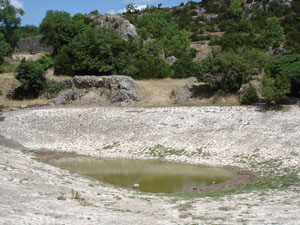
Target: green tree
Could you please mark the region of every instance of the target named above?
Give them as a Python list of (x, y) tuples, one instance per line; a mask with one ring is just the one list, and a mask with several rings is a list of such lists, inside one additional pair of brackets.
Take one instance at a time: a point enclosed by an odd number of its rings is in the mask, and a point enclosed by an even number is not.
[(63, 47), (55, 59), (54, 66), (56, 74), (81, 75), (99, 75), (116, 74), (125, 67), (128, 56), (126, 54), (127, 44), (117, 33), (111, 30), (101, 29), (102, 30), (88, 29), (76, 36), (69, 45)]
[(249, 73), (247, 69), (247, 65), (243, 57), (235, 53), (229, 52), (215, 52), (209, 56), (198, 63), (200, 74), (199, 72), (198, 79), (208, 83), (210, 86), (216, 90), (221, 90), (227, 93), (232, 93), (238, 91), (243, 83), (247, 80)]
[(266, 75), (265, 77), (264, 75), (262, 82), (263, 86), (261, 90), (262, 95), (268, 99), (270, 101), (275, 100), (273, 101), (278, 102), (283, 99), (290, 93), (290, 89), (291, 87), (289, 78), (285, 76), (276, 75), (275, 77), (272, 77), (268, 75)]
[(274, 79), (278, 76), (277, 80), (282, 80), (286, 81), (290, 83), (290, 89), (287, 93), (292, 92), (292, 95), (299, 97), (300, 95), (300, 72), (299, 74), (300, 68), (300, 54), (294, 54), (292, 55), (287, 55), (279, 56), (272, 60), (268, 65), (266, 69), (266, 71), (269, 76), (269, 77)]
[(71, 18), (70, 14), (66, 12), (62, 11), (54, 11), (50, 10), (46, 12), (46, 17), (42, 21), (40, 25), (40, 31), (43, 36), (41, 42), (45, 43), (45, 44), (54, 48), (54, 55), (56, 55), (61, 48), (65, 45), (69, 44), (76, 35), (83, 32), (86, 29), (88, 29), (89, 25), (88, 21), (87, 21), (85, 16), (81, 14), (76, 14)]
[(33, 97), (37, 97), (41, 91), (45, 89), (46, 85), (46, 79), (44, 75), (45, 71), (43, 67), (40, 63), (32, 61), (28, 61), (23, 59), (17, 69), (17, 72), (16, 79), (21, 82), (21, 88), (27, 96)]
[(5, 42), (9, 44), (11, 47), (11, 52), (18, 44), (19, 38), (18, 33), (18, 29), (21, 22), (21, 18), (18, 16), (22, 16), (24, 13), (24, 11), (11, 5), (9, 0), (0, 0), (0, 32), (3, 36)]
[(250, 86), (248, 87), (244, 96), (242, 96), (241, 100), (241, 104), (244, 105), (250, 105), (257, 102), (258, 100), (258, 95), (256, 90), (250, 83)]
[(160, 55), (162, 50), (162, 46), (157, 42), (153, 42), (145, 45), (142, 44), (138, 45), (136, 51), (132, 55), (129, 62), (124, 71), (124, 74), (132, 76), (135, 79), (143, 79), (160, 78), (171, 77), (171, 70), (170, 66), (166, 63)]
[(283, 29), (280, 24), (280, 23), (279, 19), (275, 17), (272, 17), (267, 20), (267, 23), (263, 37), (263, 42), (265, 46), (265, 47), (269, 47), (270, 45), (279, 44), (279, 43), (283, 38), (283, 33), (284, 35)]
[(8, 55), (11, 51), (12, 49), (10, 45), (6, 42), (3, 34), (1, 32), (0, 34), (0, 47), (1, 45), (0, 50), (0, 66), (4, 61), (4, 56)]
[(25, 26), (21, 26), (18, 31), (20, 38), (27, 38), (34, 37), (40, 35), (39, 29), (40, 28), (33, 25), (27, 25)]
[(144, 36), (157, 39), (166, 38), (171, 38), (176, 35), (178, 31), (179, 31), (178, 26), (175, 22), (172, 22), (170, 17), (168, 13), (164, 11), (160, 11), (156, 12), (153, 12), (147, 13), (140, 18), (137, 22), (137, 26), (138, 30), (143, 29), (147, 32), (147, 35), (144, 35)]
[(69, 13), (61, 11), (54, 11), (51, 10), (47, 11), (46, 16), (42, 21), (40, 25), (40, 31), (43, 36), (41, 42), (45, 43), (46, 45), (51, 46), (54, 48), (54, 54), (57, 54), (60, 48), (64, 45), (68, 44), (72, 39), (72, 33), (71, 18)]

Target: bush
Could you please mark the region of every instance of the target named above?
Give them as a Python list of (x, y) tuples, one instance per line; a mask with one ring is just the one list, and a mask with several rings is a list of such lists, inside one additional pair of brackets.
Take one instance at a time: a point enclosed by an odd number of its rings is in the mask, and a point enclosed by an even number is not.
[(119, 37), (117, 33), (110, 30), (101, 29), (101, 30), (88, 29), (76, 36), (69, 45), (63, 47), (55, 59), (54, 64), (55, 74), (80, 75), (100, 75), (115, 74), (122, 70), (126, 66), (128, 58), (127, 53), (127, 43)]
[(51, 57), (43, 56), (43, 57), (37, 60), (36, 62), (38, 63), (42, 66), (44, 70), (46, 70), (53, 66), (54, 62), (53, 64), (53, 59)]
[(278, 56), (269, 63), (266, 69), (267, 74), (271, 77), (270, 78), (276, 79), (276, 77), (279, 77), (280, 79), (289, 80), (290, 84), (291, 91), (293, 95), (299, 97), (300, 93), (300, 72), (299, 74), (300, 68), (300, 54), (294, 54), (292, 55)]
[(188, 77), (197, 76), (197, 68), (196, 63), (193, 62), (196, 52), (194, 48), (193, 51), (187, 53), (178, 59), (176, 61), (172, 66), (173, 72), (172, 78), (184, 78)]
[(54, 81), (51, 80), (46, 83), (47, 92), (47, 96), (49, 99), (54, 98), (58, 95), (60, 91), (64, 90), (67, 87), (62, 83), (61, 83)]
[(247, 66), (243, 57), (235, 53), (229, 52), (214, 52), (206, 58), (199, 62), (198, 66), (200, 72), (198, 76), (199, 80), (209, 83), (212, 88), (216, 90), (220, 90), (226, 93), (232, 93), (238, 91), (243, 83), (247, 80), (249, 73)]
[(258, 95), (256, 90), (250, 83), (250, 85), (247, 89), (245, 95), (242, 97), (241, 102), (242, 105), (250, 105), (257, 102), (258, 100)]
[(23, 59), (17, 69), (17, 72), (16, 79), (20, 81), (21, 83), (21, 87), (19, 87), (23, 90), (19, 92), (27, 95), (23, 97), (36, 97), (40, 94), (42, 90), (44, 90), (46, 86), (46, 79), (44, 75), (44, 69), (41, 64), (38, 63), (33, 61), (28, 61)]
[(287, 94), (289, 94), (291, 85), (290, 84), (290, 80), (287, 78), (289, 77), (277, 75), (276, 77), (271, 77), (267, 75), (265, 75), (262, 81), (263, 87), (261, 90), (262, 95), (268, 99), (270, 101), (274, 101), (278, 103), (281, 100), (285, 99)]

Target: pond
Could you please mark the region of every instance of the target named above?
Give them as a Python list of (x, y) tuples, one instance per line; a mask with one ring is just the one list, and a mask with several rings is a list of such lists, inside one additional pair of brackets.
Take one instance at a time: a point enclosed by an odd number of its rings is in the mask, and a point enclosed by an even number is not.
[(121, 159), (106, 159), (83, 157), (57, 159), (56, 164), (62, 168), (67, 169), (73, 172), (89, 177), (114, 185), (126, 188), (136, 188), (143, 192), (160, 193), (173, 193), (191, 191), (208, 185), (221, 183), (226, 181), (231, 177), (231, 173), (223, 169), (204, 166), (181, 163), (168, 162), (149, 160), (145, 161), (141, 160)]

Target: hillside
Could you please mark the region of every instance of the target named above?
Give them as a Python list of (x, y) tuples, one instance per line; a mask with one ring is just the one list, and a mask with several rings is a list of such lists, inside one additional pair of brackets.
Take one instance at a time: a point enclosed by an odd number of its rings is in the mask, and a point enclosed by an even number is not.
[[(53, 67), (55, 76), (64, 75), (70, 76), (81, 75), (94, 75), (99, 76), (119, 74), (130, 76), (136, 80), (155, 79), (184, 79), (195, 76), (199, 82), (207, 83), (216, 95), (225, 96), (239, 93), (242, 104), (251, 104), (259, 102), (266, 102), (281, 103), (288, 97), (300, 97), (299, 52), (300, 23), (298, 19), (300, 11), (299, 0), (288, 1), (280, 0), (267, 1), (217, 0), (198, 2), (191, 1), (172, 8), (161, 8), (161, 5), (148, 7), (140, 11), (135, 4), (128, 4), (126, 13), (111, 15), (102, 15), (96, 10), (84, 15), (79, 13), (73, 16), (66, 12), (60, 11), (48, 11), (39, 28), (29, 26), (19, 28), (19, 34), (23, 37), (41, 35), (41, 37), (32, 42), (33, 48), (31, 48), (29, 39), (25, 39), (17, 51), (29, 51), (34, 54), (47, 46), (51, 47), (48, 58), (43, 59), (47, 66)], [(49, 95), (49, 85), (41, 73), (39, 80), (35, 87), (21, 91), (24, 97)], [(21, 89), (28, 85), (26, 79), (30, 79), (31, 74), (25, 79), (21, 79)], [(41, 40), (43, 48), (39, 48), (36, 40)]]

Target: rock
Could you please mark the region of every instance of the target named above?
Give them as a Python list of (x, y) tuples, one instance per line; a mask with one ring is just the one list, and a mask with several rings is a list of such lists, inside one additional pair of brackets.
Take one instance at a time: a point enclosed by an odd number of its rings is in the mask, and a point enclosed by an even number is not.
[(42, 37), (41, 36), (37, 36), (39, 37), (25, 38), (22, 39), (19, 41), (19, 45), (16, 49), (15, 47), (15, 52), (20, 53), (29, 53), (34, 54), (44, 52), (52, 53), (53, 49), (52, 47), (49, 47), (44, 44), (41, 44), (40, 41)]
[(117, 103), (123, 106), (133, 105), (136, 102), (140, 100), (136, 93), (136, 86), (134, 81), (131, 77), (127, 76), (117, 75), (112, 76), (76, 76), (71, 80), (67, 80), (63, 81), (66, 85), (71, 86), (72, 90), (67, 91), (55, 98), (49, 101), (49, 104), (55, 105), (59, 105), (64, 104), (69, 101), (72, 101), (77, 99), (88, 93), (88, 89), (99, 89), (109, 90), (109, 94), (106, 94), (113, 105)]
[(175, 99), (176, 103), (180, 103), (188, 101), (192, 96), (192, 95), (191, 93), (183, 92), (185, 93), (180, 93), (176, 95)]
[(109, 77), (108, 76), (107, 80), (110, 88), (113, 89), (123, 89), (128, 90), (135, 89), (136, 87), (136, 86), (132, 77), (128, 76), (116, 75), (114, 75)]
[(128, 41), (130, 40), (137, 41), (140, 39), (138, 34), (134, 25), (129, 22), (125, 17), (125, 16), (121, 14), (116, 14), (112, 15), (104, 14), (106, 15), (96, 13), (92, 13), (87, 16), (96, 24), (96, 27), (101, 28), (109, 28), (114, 30), (118, 32), (124, 40)]
[(77, 76), (73, 77), (72, 82), (73, 87), (76, 88), (82, 89), (93, 88), (93, 87), (98, 88), (106, 87), (107, 84), (106, 79), (108, 78), (104, 77), (94, 76), (90, 76), (84, 75), (86, 76)]
[(173, 65), (177, 60), (178, 59), (174, 56), (169, 56), (171, 57), (167, 57), (165, 60), (166, 63), (170, 65)]
[(73, 79), (66, 79), (68, 80), (63, 80), (58, 83), (62, 84), (67, 88), (72, 88), (73, 85), (72, 80)]
[(133, 187), (133, 189), (139, 189), (140, 187), (140, 185), (138, 184), (134, 184)]
[(73, 90), (68, 90), (55, 98), (50, 100), (49, 102), (48, 100), (48, 104), (53, 105), (61, 105), (65, 104), (70, 101), (77, 99), (78, 96), (75, 90), (71, 89)]

